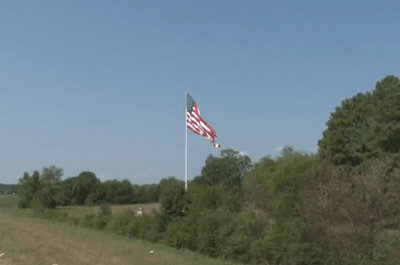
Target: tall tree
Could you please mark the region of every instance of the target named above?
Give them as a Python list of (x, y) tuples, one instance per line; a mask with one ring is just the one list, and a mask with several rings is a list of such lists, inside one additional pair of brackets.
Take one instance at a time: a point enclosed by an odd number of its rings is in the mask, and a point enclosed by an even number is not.
[(53, 185), (59, 184), (63, 175), (63, 169), (57, 167), (53, 165), (49, 167), (44, 167), (42, 171), (41, 178), (42, 181), (48, 182)]
[(96, 176), (93, 172), (85, 171), (80, 173), (75, 181), (73, 189), (74, 197), (76, 205), (84, 205), (86, 200), (89, 196), (93, 203), (95, 203), (100, 200), (105, 198), (105, 194), (101, 185), (101, 182)]
[(337, 165), (348, 165), (354, 167), (362, 165), (364, 161), (372, 158), (385, 157), (399, 153), (400, 149), (400, 81), (398, 77), (392, 76), (388, 76), (377, 82), (373, 92), (360, 93), (349, 99), (342, 101), (341, 105), (337, 107), (326, 124), (327, 128), (323, 133), (322, 139), (318, 142), (319, 152), (322, 157), (327, 157)]
[(209, 155), (205, 162), (205, 166), (203, 167), (201, 172), (201, 176), (195, 178), (193, 182), (196, 183), (200, 183), (206, 185), (221, 185), (230, 190), (236, 192), (240, 191), (242, 187), (242, 183), (244, 176), (248, 173), (252, 166), (251, 160), (248, 156), (242, 155), (237, 151), (230, 149), (226, 149), (221, 151), (221, 157), (214, 157), (213, 155)]
[(72, 205), (74, 202), (74, 188), (77, 177), (71, 177), (61, 181), (60, 186), (60, 188), (58, 194), (58, 198), (60, 202), (61, 205)]
[(63, 174), (63, 169), (53, 165), (49, 167), (44, 167), (40, 176), (41, 188), (39, 192), (35, 195), (36, 199), (42, 203), (42, 205), (48, 208), (55, 208), (57, 204), (61, 204), (61, 202), (57, 195), (58, 195), (60, 188), (61, 178)]
[(24, 173), (23, 177), (19, 179), (19, 184), (18, 195), (20, 196), (19, 207), (21, 208), (25, 208), (30, 207), (31, 201), (33, 200), (34, 196), (39, 189), (40, 191), (40, 174), (38, 171), (34, 171), (31, 177), (28, 171)]
[(133, 192), (132, 185), (129, 180), (125, 179), (123, 181), (119, 181), (116, 179), (112, 180), (104, 181), (103, 186), (104, 187), (106, 194), (106, 200), (108, 203), (115, 204), (127, 204), (132, 203), (133, 199)]

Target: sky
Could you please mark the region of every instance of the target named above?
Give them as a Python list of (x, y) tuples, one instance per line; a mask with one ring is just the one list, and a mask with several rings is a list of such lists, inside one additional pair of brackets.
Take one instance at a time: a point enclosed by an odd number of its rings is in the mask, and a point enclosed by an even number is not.
[[(331, 112), (345, 99), (374, 88), (376, 83), (387, 75), (399, 75), (399, 1), (324, 1), (204, 0), (200, 1), (184, 0), (87, 1), (1, 0), (0, 8), (0, 183), (15, 184), (24, 172), (31, 172), (53, 165), (64, 169), (63, 179), (77, 175), (83, 171), (90, 171), (103, 181), (113, 179), (127, 179), (134, 184), (152, 184), (171, 176), (184, 180), (185, 154), (185, 87), (197, 103), (203, 117), (218, 133), (217, 141), (222, 147), (244, 152), (255, 162), (265, 155), (276, 156), (283, 146), (291, 146), (296, 150), (315, 153)], [(188, 180), (199, 175), (208, 155), (219, 156), (220, 151), (204, 138), (188, 131)]]

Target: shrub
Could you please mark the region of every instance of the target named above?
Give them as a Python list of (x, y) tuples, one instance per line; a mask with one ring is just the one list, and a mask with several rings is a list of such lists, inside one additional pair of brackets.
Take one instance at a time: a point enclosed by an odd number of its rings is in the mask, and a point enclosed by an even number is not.
[(127, 228), (129, 224), (131, 221), (135, 216), (134, 212), (131, 210), (126, 210), (128, 211), (118, 213), (114, 215), (113, 216), (109, 222), (107, 228), (110, 231), (118, 235), (127, 235), (128, 233)]
[(84, 205), (89, 206), (91, 207), (96, 206), (96, 205), (93, 200), (92, 196), (89, 196), (85, 199), (84, 204)]
[(94, 213), (89, 213), (91, 214), (85, 214), (83, 218), (81, 218), (79, 225), (80, 226), (88, 228), (93, 228), (94, 224), (94, 220), (96, 216)]
[(271, 248), (270, 243), (267, 238), (262, 238), (255, 240), (250, 243), (249, 252), (249, 254), (251, 257), (252, 262), (259, 264), (263, 263), (264, 264), (269, 264), (268, 261), (272, 261), (273, 259), (271, 252)]
[(68, 214), (66, 213), (57, 212), (56, 210), (52, 210), (46, 209), (42, 212), (41, 217), (43, 218), (51, 221), (60, 222), (66, 222), (68, 219)]
[[(303, 207), (303, 214), (314, 228), (312, 235), (319, 248), (318, 255), (321, 259), (327, 256), (329, 251), (342, 261), (356, 262), (359, 264), (373, 262), (380, 258), (388, 260), (379, 264), (390, 264), (391, 256), (384, 258), (385, 249), (389, 249), (387, 253), (390, 253), (390, 244), (385, 241), (381, 241), (380, 236), (387, 228), (398, 229), (398, 220), (400, 212), (399, 204), (400, 200), (400, 170), (395, 168), (388, 171), (389, 166), (385, 162), (377, 161), (366, 166), (366, 172), (358, 173), (351, 172), (345, 168), (329, 166), (314, 176), (308, 186)], [(382, 250), (378, 257), (377, 250)]]
[(376, 246), (375, 251), (375, 253), (376, 261), (381, 264), (394, 265), (398, 264), (400, 259), (400, 252), (398, 251), (400, 248), (400, 236), (397, 230), (397, 234), (390, 234), (390, 232), (386, 231), (381, 234)]
[(198, 235), (197, 228), (197, 219), (190, 215), (182, 218), (177, 221), (177, 222), (169, 224), (165, 233), (164, 238), (166, 245), (180, 249), (188, 249), (193, 251), (197, 250)]
[(131, 219), (126, 228), (127, 230), (127, 235), (133, 237), (145, 240), (152, 242), (156, 242), (158, 240), (155, 220), (150, 216), (136, 216)]
[(75, 226), (78, 226), (81, 220), (79, 217), (71, 217), (69, 218), (68, 219), (68, 223)]
[(160, 201), (161, 207), (159, 212), (152, 219), (156, 221), (157, 233), (157, 237), (162, 237), (166, 230), (169, 224), (176, 222), (181, 218), (188, 214), (188, 206), (190, 202), (187, 194), (184, 188), (183, 183), (175, 181), (172, 181), (165, 183), (160, 197)]
[(111, 220), (112, 216), (112, 212), (111, 207), (107, 204), (102, 204), (99, 209), (97, 214), (93, 222), (93, 227), (96, 229), (102, 230), (106, 228), (109, 221)]
[(33, 215), (36, 217), (37, 217), (41, 216), (44, 212), (45, 211), (45, 207), (40, 201), (36, 199), (31, 201), (30, 205), (33, 211)]
[(228, 217), (230, 219), (234, 219), (235, 221), (226, 222), (222, 221), (219, 230), (219, 238), (221, 253), (221, 257), (225, 259), (233, 260), (245, 263), (249, 263), (251, 256), (249, 252), (252, 241), (256, 240), (262, 236), (258, 228), (259, 224), (258, 221), (254, 215), (250, 215), (246, 212), (242, 212), (242, 213)]
[(190, 214), (196, 214), (203, 211), (207, 209), (211, 210), (213, 209), (222, 208), (232, 212), (238, 212), (240, 209), (240, 199), (238, 195), (228, 190), (223, 186), (214, 186), (196, 185), (192, 184), (188, 193), (190, 204), (188, 205)]
[(25, 209), (29, 207), (29, 200), (26, 198), (21, 198), (18, 202), (18, 208), (21, 209)]

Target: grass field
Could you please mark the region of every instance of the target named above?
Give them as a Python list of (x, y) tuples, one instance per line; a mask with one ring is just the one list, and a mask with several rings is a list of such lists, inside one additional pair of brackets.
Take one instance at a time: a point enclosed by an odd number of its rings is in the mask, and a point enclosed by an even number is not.
[[(208, 265), (234, 264), (208, 258), (189, 251), (181, 251), (161, 245), (114, 235), (107, 233), (48, 221), (30, 217), (30, 210), (22, 210), (16, 209), (16, 196), (0, 196), (0, 254), (5, 253), (0, 259), (0, 265), (50, 265), (54, 264), (61, 265), (87, 265), (91, 264), (100, 265), (156, 264), (179, 264)], [(150, 250), (154, 250), (154, 254), (150, 254)]]
[[(73, 217), (82, 217), (86, 214), (91, 213), (97, 213), (99, 208), (99, 206), (92, 206), (94, 207), (86, 206), (65, 206), (63, 207), (59, 207), (58, 206), (57, 211), (64, 213), (68, 213), (68, 216)], [(158, 211), (160, 206), (159, 203), (150, 203), (148, 204), (144, 204), (124, 205), (115, 205), (111, 206), (112, 213), (117, 213), (126, 210), (130, 209), (136, 213), (139, 209), (141, 206), (145, 214), (151, 214), (153, 209), (157, 210)]]

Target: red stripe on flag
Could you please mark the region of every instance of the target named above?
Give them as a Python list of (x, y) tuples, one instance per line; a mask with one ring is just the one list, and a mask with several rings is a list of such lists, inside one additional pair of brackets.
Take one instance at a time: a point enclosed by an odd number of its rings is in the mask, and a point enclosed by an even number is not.
[(196, 103), (193, 103), (192, 113), (187, 112), (187, 128), (193, 132), (194, 133), (202, 136), (206, 138), (211, 141), (212, 141), (217, 137), (217, 133), (216, 132), (200, 115), (200, 113), (198, 107)]

